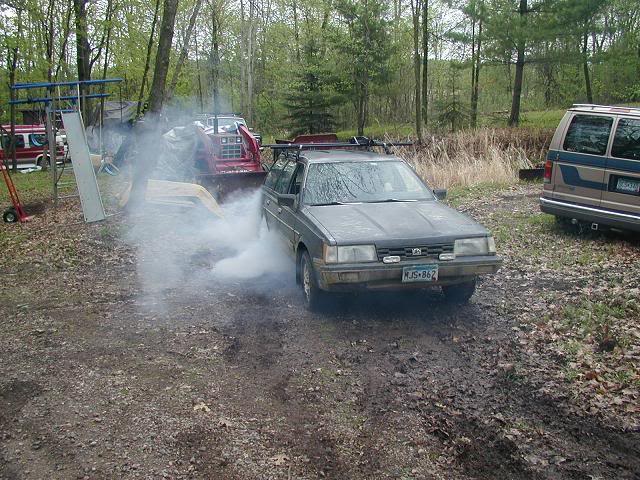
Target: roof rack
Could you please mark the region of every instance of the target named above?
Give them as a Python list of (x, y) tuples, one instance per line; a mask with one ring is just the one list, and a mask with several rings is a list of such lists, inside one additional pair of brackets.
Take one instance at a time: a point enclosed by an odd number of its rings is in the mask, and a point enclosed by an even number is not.
[(571, 108), (579, 108), (595, 110), (596, 109), (605, 109), (609, 111), (615, 111), (636, 112), (640, 112), (640, 107), (624, 106), (609, 105), (587, 104), (573, 104)]
[(382, 147), (386, 154), (392, 154), (391, 148), (401, 146), (412, 146), (413, 142), (383, 142), (363, 137), (352, 137), (349, 142), (305, 143), (288, 143), (266, 144), (260, 146), (271, 148), (273, 153), (273, 163), (275, 163), (279, 152), (285, 150), (295, 150), (297, 154), (298, 159), (302, 150), (336, 149), (355, 148), (363, 148), (369, 150), (374, 147)]

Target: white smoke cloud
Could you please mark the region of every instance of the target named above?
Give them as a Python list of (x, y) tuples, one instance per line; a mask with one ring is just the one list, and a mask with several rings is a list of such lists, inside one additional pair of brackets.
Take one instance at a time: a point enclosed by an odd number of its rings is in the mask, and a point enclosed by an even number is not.
[(224, 217), (218, 218), (211, 214), (189, 208), (177, 209), (161, 205), (145, 205), (139, 214), (132, 218), (132, 225), (127, 235), (127, 241), (136, 247), (138, 279), (144, 295), (143, 304), (154, 305), (154, 309), (163, 308), (163, 297), (167, 290), (185, 288), (192, 292), (202, 289), (215, 290), (221, 285), (231, 284), (248, 291), (259, 292), (267, 288), (268, 283), (254, 281), (258, 279), (276, 279), (280, 282), (294, 284), (294, 264), (285, 252), (284, 244), (274, 233), (269, 231), (261, 217), (261, 191), (245, 192), (222, 205)]

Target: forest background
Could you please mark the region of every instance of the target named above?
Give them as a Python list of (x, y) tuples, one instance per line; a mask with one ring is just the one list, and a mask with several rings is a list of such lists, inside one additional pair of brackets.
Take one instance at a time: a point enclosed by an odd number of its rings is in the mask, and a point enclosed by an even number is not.
[[(10, 84), (18, 82), (81, 80), (120, 77), (122, 99), (140, 102), (139, 113), (176, 107), (192, 114), (217, 111), (242, 113), (252, 127), (272, 137), (297, 133), (341, 130), (355, 133), (388, 131), (420, 138), (427, 132), (490, 125), (530, 125), (554, 126), (563, 109), (574, 103), (624, 104), (640, 101), (640, 2), (633, 0), (359, 0), (0, 0), (0, 116), (5, 124), (9, 119)], [(117, 99), (118, 87), (110, 86), (106, 89)]]

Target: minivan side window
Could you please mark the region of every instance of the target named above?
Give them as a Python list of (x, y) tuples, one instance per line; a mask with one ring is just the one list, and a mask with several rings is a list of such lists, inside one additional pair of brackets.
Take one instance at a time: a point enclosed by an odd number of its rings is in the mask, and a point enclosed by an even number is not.
[(29, 140), (30, 144), (36, 147), (41, 147), (47, 144), (48, 143), (47, 139), (47, 135), (43, 133), (35, 133), (29, 135)]
[(570, 152), (583, 153), (597, 155), (605, 155), (613, 121), (612, 117), (606, 117), (586, 115), (576, 115), (572, 120), (567, 132), (563, 145), (563, 149)]
[(623, 118), (619, 120), (612, 147), (612, 156), (615, 157), (636, 160), (640, 160), (640, 119), (627, 119)]
[[(7, 150), (11, 150), (11, 145), (10, 136), (6, 135), (2, 135), (1, 140), (0, 139), (1, 143), (3, 149)], [(16, 149), (26, 148), (25, 147), (25, 141), (23, 136), (24, 135), (18, 134), (14, 136), (16, 143)]]

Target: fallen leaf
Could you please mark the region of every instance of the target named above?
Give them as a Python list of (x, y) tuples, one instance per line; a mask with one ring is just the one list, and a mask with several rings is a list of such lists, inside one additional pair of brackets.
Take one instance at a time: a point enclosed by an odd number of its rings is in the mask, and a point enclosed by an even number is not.
[(211, 411), (211, 409), (203, 402), (202, 402), (195, 405), (194, 404), (193, 410), (196, 411), (203, 411), (207, 413)]
[(270, 461), (274, 463), (277, 466), (282, 466), (286, 464), (289, 460), (289, 457), (284, 454), (279, 454), (270, 458)]

